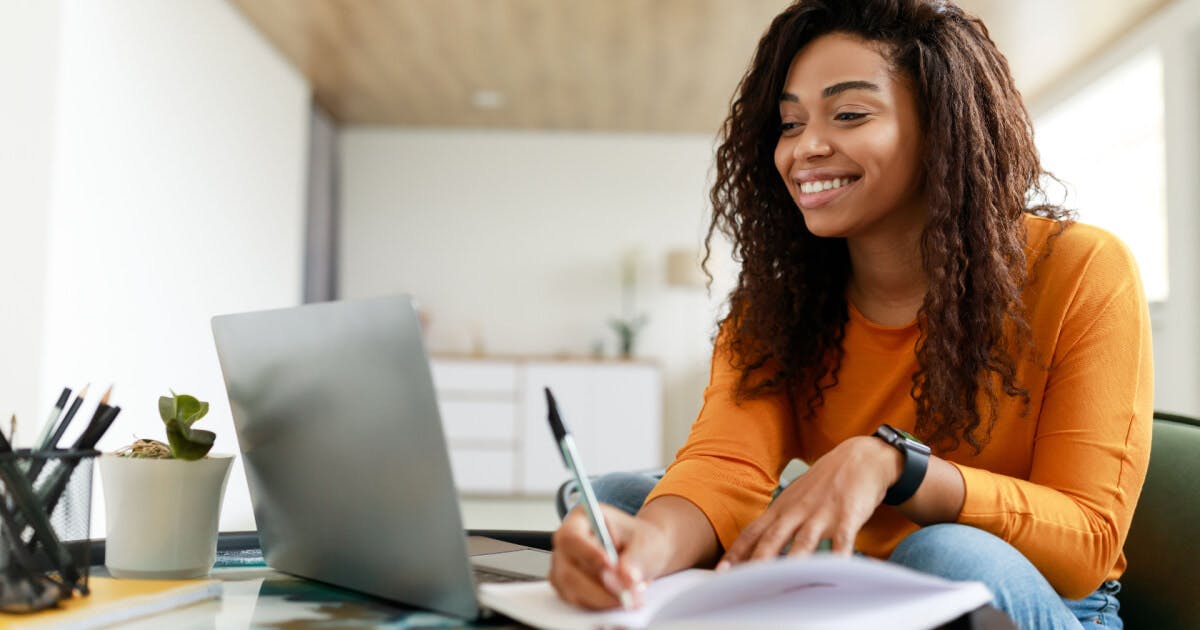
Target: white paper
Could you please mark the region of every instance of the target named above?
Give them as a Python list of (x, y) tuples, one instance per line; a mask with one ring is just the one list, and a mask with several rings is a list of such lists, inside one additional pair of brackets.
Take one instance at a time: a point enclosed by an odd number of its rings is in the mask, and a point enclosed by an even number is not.
[(586, 611), (562, 602), (547, 582), (483, 584), (480, 597), (487, 607), (540, 628), (571, 630), (601, 627), (755, 627), (832, 628), (881, 626), (892, 628), (930, 628), (992, 601), (991, 592), (979, 582), (952, 582), (876, 560), (858, 557), (847, 558), (823, 554), (805, 559), (792, 558), (738, 566), (722, 574), (693, 569), (654, 581), (644, 594), (645, 606), (637, 611)]

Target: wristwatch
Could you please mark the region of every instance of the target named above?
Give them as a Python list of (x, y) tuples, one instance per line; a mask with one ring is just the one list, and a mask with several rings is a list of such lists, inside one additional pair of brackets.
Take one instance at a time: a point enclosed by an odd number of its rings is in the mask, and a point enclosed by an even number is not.
[(888, 488), (883, 501), (884, 504), (894, 506), (899, 505), (908, 500), (917, 491), (925, 476), (931, 451), (929, 447), (910, 434), (883, 423), (875, 432), (873, 436), (881, 439), (900, 451), (903, 457), (903, 469), (899, 478), (892, 486)]

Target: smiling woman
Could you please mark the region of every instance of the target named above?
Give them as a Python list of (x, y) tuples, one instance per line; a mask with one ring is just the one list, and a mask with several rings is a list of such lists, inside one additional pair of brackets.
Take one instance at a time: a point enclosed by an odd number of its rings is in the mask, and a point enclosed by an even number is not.
[[(812, 552), (826, 539), (836, 554), (857, 551), (941, 576), (986, 582), (1000, 607), (1021, 627), (1070, 628), (1120, 625), (1115, 594), (1126, 563), (1122, 548), (1148, 461), (1153, 384), (1149, 321), (1144, 295), (1131, 254), (1114, 235), (1072, 221), (1062, 207), (1039, 203), (1043, 175), (1026, 111), (1004, 60), (982, 23), (946, 0), (798, 0), (771, 23), (734, 99), (718, 151), (710, 234), (726, 233), (742, 266), (717, 340), (705, 404), (686, 443), (659, 484), (624, 481), (614, 503), (642, 505), (635, 518), (613, 510), (608, 522), (621, 557), (615, 566), (603, 559), (578, 515), (568, 515), (556, 536), (551, 582), (568, 601), (591, 607), (613, 606), (621, 589), (637, 589), (640, 581), (689, 566), (733, 564)], [(792, 457), (807, 461), (811, 469), (772, 499), (780, 473)]]

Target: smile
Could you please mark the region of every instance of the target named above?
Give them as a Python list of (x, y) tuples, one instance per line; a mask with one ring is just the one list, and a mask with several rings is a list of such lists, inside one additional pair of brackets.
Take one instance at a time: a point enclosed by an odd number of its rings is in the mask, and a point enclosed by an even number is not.
[(805, 182), (800, 184), (800, 191), (804, 194), (810, 194), (840, 188), (850, 184), (858, 178), (843, 177), (831, 179)]
[(848, 176), (816, 180), (796, 183), (799, 194), (796, 200), (800, 208), (812, 210), (828, 206), (844, 195), (860, 180), (862, 176)]

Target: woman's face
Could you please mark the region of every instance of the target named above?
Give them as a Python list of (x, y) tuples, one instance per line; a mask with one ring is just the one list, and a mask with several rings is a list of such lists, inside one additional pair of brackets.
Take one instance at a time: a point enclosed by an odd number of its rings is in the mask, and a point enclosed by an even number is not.
[(824, 237), (855, 237), (898, 230), (919, 229), (925, 222), (925, 206), (921, 177), (921, 133), (916, 99), (907, 81), (895, 75), (876, 47), (851, 36), (837, 33), (822, 36), (801, 49), (791, 63), (779, 104), (782, 122), (775, 154), (775, 164), (811, 233)]

